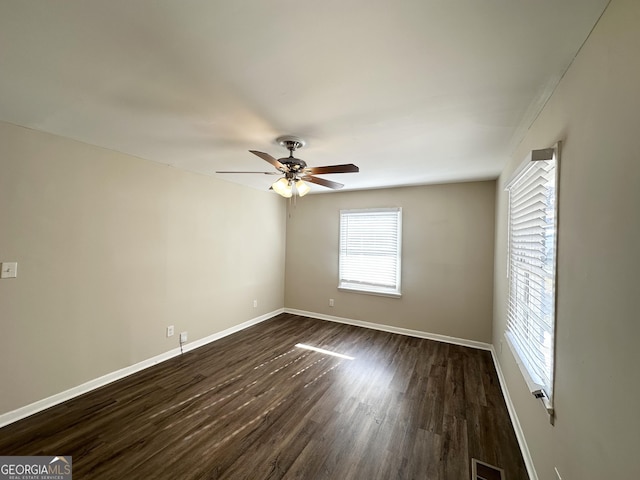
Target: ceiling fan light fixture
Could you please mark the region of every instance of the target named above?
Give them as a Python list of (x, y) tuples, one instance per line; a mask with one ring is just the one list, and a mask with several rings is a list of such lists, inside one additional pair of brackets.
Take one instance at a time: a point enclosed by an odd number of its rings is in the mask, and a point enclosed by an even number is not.
[(283, 177), (278, 180), (272, 184), (273, 190), (280, 195), (285, 198), (289, 198), (293, 195), (293, 191), (288, 179)]
[(298, 195), (301, 197), (305, 196), (306, 194), (310, 192), (311, 188), (309, 185), (302, 180), (298, 180), (295, 184)]

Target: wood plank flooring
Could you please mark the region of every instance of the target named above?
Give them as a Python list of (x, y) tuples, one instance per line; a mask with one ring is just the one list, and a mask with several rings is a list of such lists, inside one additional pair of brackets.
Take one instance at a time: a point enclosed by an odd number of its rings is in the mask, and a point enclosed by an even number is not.
[[(528, 479), (489, 352), (287, 314), (282, 315), (0, 429), (0, 455), (72, 455), (74, 479), (335, 479), (414, 479), (447, 480), (470, 479), (472, 457), (504, 469), (507, 480)], [(350, 356), (351, 360), (296, 347), (299, 342)]]

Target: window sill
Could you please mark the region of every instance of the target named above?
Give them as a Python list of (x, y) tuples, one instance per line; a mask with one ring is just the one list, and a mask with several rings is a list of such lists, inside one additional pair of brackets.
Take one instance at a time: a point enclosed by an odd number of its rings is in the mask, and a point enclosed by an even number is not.
[(554, 410), (552, 400), (546, 396), (539, 397), (535, 394), (543, 389), (542, 385), (535, 379), (531, 376), (525, 365), (518, 347), (514, 340), (512, 340), (510, 332), (506, 331), (504, 335), (507, 344), (523, 376), (528, 388), (533, 395), (540, 399), (549, 417), (550, 422), (553, 426), (554, 420)]
[(388, 292), (373, 290), (368, 290), (363, 288), (340, 286), (338, 286), (338, 290), (346, 292), (364, 294), (368, 295), (389, 297), (396, 298), (401, 298), (402, 294), (399, 292)]

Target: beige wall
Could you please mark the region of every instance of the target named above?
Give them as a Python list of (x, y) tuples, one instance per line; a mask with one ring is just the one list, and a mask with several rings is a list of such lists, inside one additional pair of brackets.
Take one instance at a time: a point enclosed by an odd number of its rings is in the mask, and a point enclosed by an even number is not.
[[(177, 332), (188, 331), (190, 342), (283, 307), (284, 289), (285, 202), (275, 195), (246, 188), (208, 177), (196, 175), (59, 137), (0, 123), (0, 261), (18, 261), (18, 279), (0, 280), (0, 327), (2, 343), (0, 350), (0, 415), (179, 346)], [(176, 336), (165, 339), (165, 326), (175, 324)], [(253, 308), (253, 299), (258, 299), (258, 309)]]
[(507, 294), (506, 269), (506, 196), (503, 189), (511, 174), (529, 150), (550, 146), (558, 140), (564, 141), (560, 166), (558, 280), (555, 403), (557, 417), (555, 426), (550, 426), (540, 403), (530, 396), (509, 349), (505, 347), (499, 358), (540, 479), (555, 480), (554, 466), (558, 467), (563, 479), (640, 479), (640, 386), (638, 370), (640, 366), (640, 317), (638, 306), (640, 295), (640, 133), (640, 3), (636, 0), (614, 0), (500, 178), (497, 189), (495, 303), (494, 342), (498, 350), (503, 337)]
[[(329, 194), (307, 196), (297, 202), (287, 223), (286, 283), (285, 305), (289, 308), (485, 342), (491, 342), (495, 181), (490, 181), (350, 192), (333, 192)], [(340, 208), (403, 207), (402, 280), (402, 299), (338, 291), (338, 233)], [(328, 307), (329, 298), (335, 298), (335, 307)]]

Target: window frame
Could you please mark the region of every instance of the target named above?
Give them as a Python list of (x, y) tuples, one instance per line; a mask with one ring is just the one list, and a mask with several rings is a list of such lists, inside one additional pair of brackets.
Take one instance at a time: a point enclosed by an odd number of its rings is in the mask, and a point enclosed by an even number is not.
[[(393, 297), (398, 298), (402, 296), (401, 284), (402, 244), (402, 207), (381, 207), (379, 208), (351, 209), (341, 209), (339, 217), (338, 262), (338, 290), (342, 291), (372, 295)], [(343, 215), (349, 215), (387, 213), (392, 212), (396, 214), (396, 229), (395, 236), (396, 240), (395, 251), (396, 264), (395, 281), (395, 285), (393, 288), (376, 286), (369, 284), (363, 279), (361, 284), (354, 280), (349, 280), (343, 279)]]
[[(553, 423), (553, 394), (555, 378), (556, 339), (557, 317), (557, 277), (559, 224), (558, 217), (560, 164), (559, 153), (560, 143), (550, 148), (532, 151), (530, 155), (516, 171), (505, 189), (508, 195), (507, 230), (508, 237), (507, 244), (507, 269), (508, 287), (506, 313), (507, 320), (504, 334), (508, 345), (531, 392), (535, 397), (541, 399)], [(546, 298), (550, 303), (552, 309), (550, 329), (544, 331), (550, 334), (550, 352), (546, 361), (550, 361), (549, 376), (548, 382), (537, 375), (529, 365), (531, 352), (526, 350), (534, 350), (521, 344), (527, 341), (511, 328), (514, 322), (511, 304), (519, 300), (513, 296), (514, 280), (511, 276), (513, 269), (518, 267), (513, 265), (514, 259), (512, 238), (513, 222), (512, 214), (513, 202), (513, 196), (512, 191), (531, 169), (535, 168), (538, 161), (554, 162), (553, 209), (553, 259), (551, 271), (546, 279), (552, 283), (552, 291)], [(520, 321), (524, 324), (531, 325), (530, 320)], [(545, 202), (545, 208), (549, 208), (550, 202)], [(525, 308), (529, 308), (529, 302)]]

